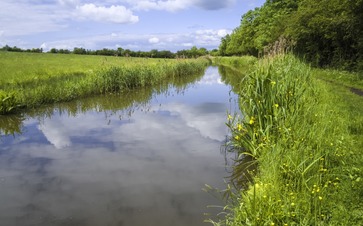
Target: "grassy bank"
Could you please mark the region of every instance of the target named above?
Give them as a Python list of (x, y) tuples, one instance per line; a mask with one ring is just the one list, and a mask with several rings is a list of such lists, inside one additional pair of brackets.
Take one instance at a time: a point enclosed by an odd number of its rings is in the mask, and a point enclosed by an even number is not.
[(98, 94), (117, 92), (135, 88), (154, 85), (168, 78), (172, 77), (185, 76), (203, 71), (209, 62), (205, 59), (179, 60), (150, 59), (140, 58), (128, 58), (96, 56), (64, 55), (0, 52), (0, 114), (6, 114), (16, 111), (17, 109), (38, 106), (44, 104), (66, 101), (81, 97)]
[[(192, 84), (200, 80), (203, 76), (204, 72), (202, 71), (199, 73), (190, 75), (171, 78), (164, 80), (156, 85), (132, 90), (126, 92), (92, 96), (74, 100), (75, 101), (62, 102), (49, 105), (41, 106), (24, 111), (19, 114), (0, 116), (0, 140), (2, 135), (11, 135), (22, 134), (24, 126), (24, 121), (30, 117), (42, 121), (46, 119), (51, 119), (55, 113), (55, 109), (60, 115), (65, 114), (75, 116), (95, 109), (99, 112), (104, 112), (106, 117), (117, 113), (121, 118), (130, 118), (136, 109), (148, 109), (148, 104), (154, 96), (162, 94), (166, 96), (170, 95), (169, 89), (173, 88), (176, 93), (183, 93)], [(126, 109), (123, 111), (120, 109)]]
[(349, 88), (354, 89), (363, 90), (363, 71), (359, 73), (357, 72), (349, 72), (345, 71), (333, 70), (329, 69), (325, 70), (314, 69), (313, 72), (316, 76), (317, 77), (326, 81), (328, 81), (336, 84), (343, 85)]
[(217, 64), (218, 65), (223, 65), (231, 67), (235, 69), (240, 70), (246, 71), (251, 68), (250, 67), (256, 63), (257, 59), (256, 57), (250, 56), (244, 56), (240, 57), (218, 57), (213, 59), (213, 63)]
[[(363, 225), (363, 206), (360, 201), (363, 191), (363, 161), (360, 157), (363, 146), (363, 98), (352, 93), (345, 87), (321, 79), (322, 70), (312, 69), (292, 56), (286, 55), (258, 61), (254, 68), (239, 84), (240, 107), (243, 116), (229, 116), (228, 122), (232, 135), (228, 144), (231, 150), (239, 154), (231, 178), (238, 188), (227, 191), (230, 197), (226, 206), (226, 217), (214, 225)], [(242, 186), (238, 183), (246, 178), (246, 173), (251, 179)], [(244, 161), (247, 155), (252, 160), (248, 162)], [(254, 170), (253, 164), (258, 168)]]

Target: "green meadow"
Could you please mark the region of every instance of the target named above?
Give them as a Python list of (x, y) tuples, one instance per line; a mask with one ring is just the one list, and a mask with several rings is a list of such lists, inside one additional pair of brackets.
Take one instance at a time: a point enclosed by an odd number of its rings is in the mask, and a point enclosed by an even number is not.
[[(359, 88), (362, 81), (358, 74), (333, 70), (328, 70), (312, 68), (292, 55), (278, 55), (257, 60), (244, 76), (239, 76), (238, 83), (236, 76), (231, 74), (232, 78), (227, 78), (232, 84), (239, 95), (241, 115), (229, 115), (226, 123), (232, 133), (226, 145), (226, 151), (237, 153), (228, 189), (223, 193), (228, 198), (219, 221), (210, 221), (215, 225), (359, 225), (363, 225), (363, 206), (361, 202), (363, 191), (363, 161), (361, 157), (363, 146), (363, 97), (351, 92), (349, 85), (353, 81)], [(250, 58), (241, 57), (238, 64), (235, 59), (216, 59), (234, 67), (251, 62)]]
[(41, 53), (43, 54), (30, 53), (0, 52), (0, 114), (7, 114), (23, 108), (35, 107), (40, 105), (71, 100), (77, 98), (92, 95), (126, 91), (134, 88), (154, 85), (168, 78), (173, 77), (184, 76), (203, 71), (210, 62), (206, 59), (202, 58), (196, 59), (158, 59), (105, 56), (95, 56), (68, 54), (64, 55), (60, 54)]
[[(227, 199), (219, 220), (209, 221), (216, 225), (363, 225), (363, 206), (360, 201), (363, 193), (363, 161), (361, 157), (361, 151), (363, 147), (363, 97), (351, 90), (363, 90), (361, 73), (329, 69), (320, 69), (312, 67), (290, 54), (281, 54), (271, 57), (257, 58), (248, 56), (242, 57), (219, 57), (213, 59), (214, 63), (225, 66), (220, 68), (223, 79), (239, 96), (240, 114), (229, 115), (226, 122), (231, 134), (226, 144), (226, 150), (237, 155), (228, 187), (223, 192)], [(204, 58), (192, 59), (158, 59), (97, 56), (0, 52), (0, 114), (9, 114), (25, 108), (32, 108), (46, 104), (67, 101), (83, 97), (108, 93), (122, 93), (142, 87), (155, 87), (170, 78), (181, 78), (188, 75), (202, 72), (211, 61)]]

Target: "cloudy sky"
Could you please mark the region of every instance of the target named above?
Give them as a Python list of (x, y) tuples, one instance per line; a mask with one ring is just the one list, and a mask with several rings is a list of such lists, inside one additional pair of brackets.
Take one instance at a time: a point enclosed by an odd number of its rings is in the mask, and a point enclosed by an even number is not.
[(152, 49), (176, 51), (182, 49), (189, 49), (193, 46), (202, 47), (209, 49), (217, 48), (221, 38), (238, 26), (240, 22), (241, 15), (249, 10), (262, 5), (265, 0), (101, 0), (0, 0), (0, 47), (5, 45), (16, 46), (22, 48), (42, 48), (46, 50), (53, 48), (63, 48), (72, 49), (76, 47), (82, 47), (87, 49), (116, 48), (121, 47), (125, 49), (148, 51)]

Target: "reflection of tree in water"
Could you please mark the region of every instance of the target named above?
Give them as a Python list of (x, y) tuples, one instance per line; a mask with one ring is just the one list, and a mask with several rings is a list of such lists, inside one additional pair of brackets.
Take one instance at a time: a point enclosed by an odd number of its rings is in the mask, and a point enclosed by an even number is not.
[(0, 136), (3, 135), (10, 135), (21, 134), (22, 132), (23, 122), (25, 118), (24, 119), (23, 115), (7, 115), (5, 116), (0, 116)]
[(227, 66), (220, 65), (218, 68), (219, 74), (221, 75), (221, 79), (223, 82), (224, 83), (231, 86), (234, 93), (238, 93), (240, 92), (240, 88), (242, 84), (246, 72), (245, 71), (241, 71)]

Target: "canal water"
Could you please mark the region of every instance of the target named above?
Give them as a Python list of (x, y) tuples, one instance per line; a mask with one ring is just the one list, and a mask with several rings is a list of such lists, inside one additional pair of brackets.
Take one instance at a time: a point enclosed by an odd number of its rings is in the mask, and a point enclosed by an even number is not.
[(230, 86), (223, 83), (217, 67), (208, 67), (204, 75), (192, 76), (184, 80), (176, 80), (163, 84), (156, 88), (139, 90), (115, 95), (108, 95), (84, 99), (45, 107), (12, 116), (0, 116), (0, 225), (15, 226), (47, 226), (51, 225), (84, 226), (142, 225), (155, 226), (186, 225), (191, 226), (208, 225), (202, 221), (209, 218), (208, 213), (215, 214), (223, 210), (219, 208), (206, 208), (211, 205), (223, 206), (223, 202), (213, 195), (202, 190), (206, 184), (219, 189), (225, 189), (225, 181), (228, 176), (225, 165), (225, 156), (221, 149), (228, 133), (226, 126), (227, 113), (237, 110), (236, 97)]

